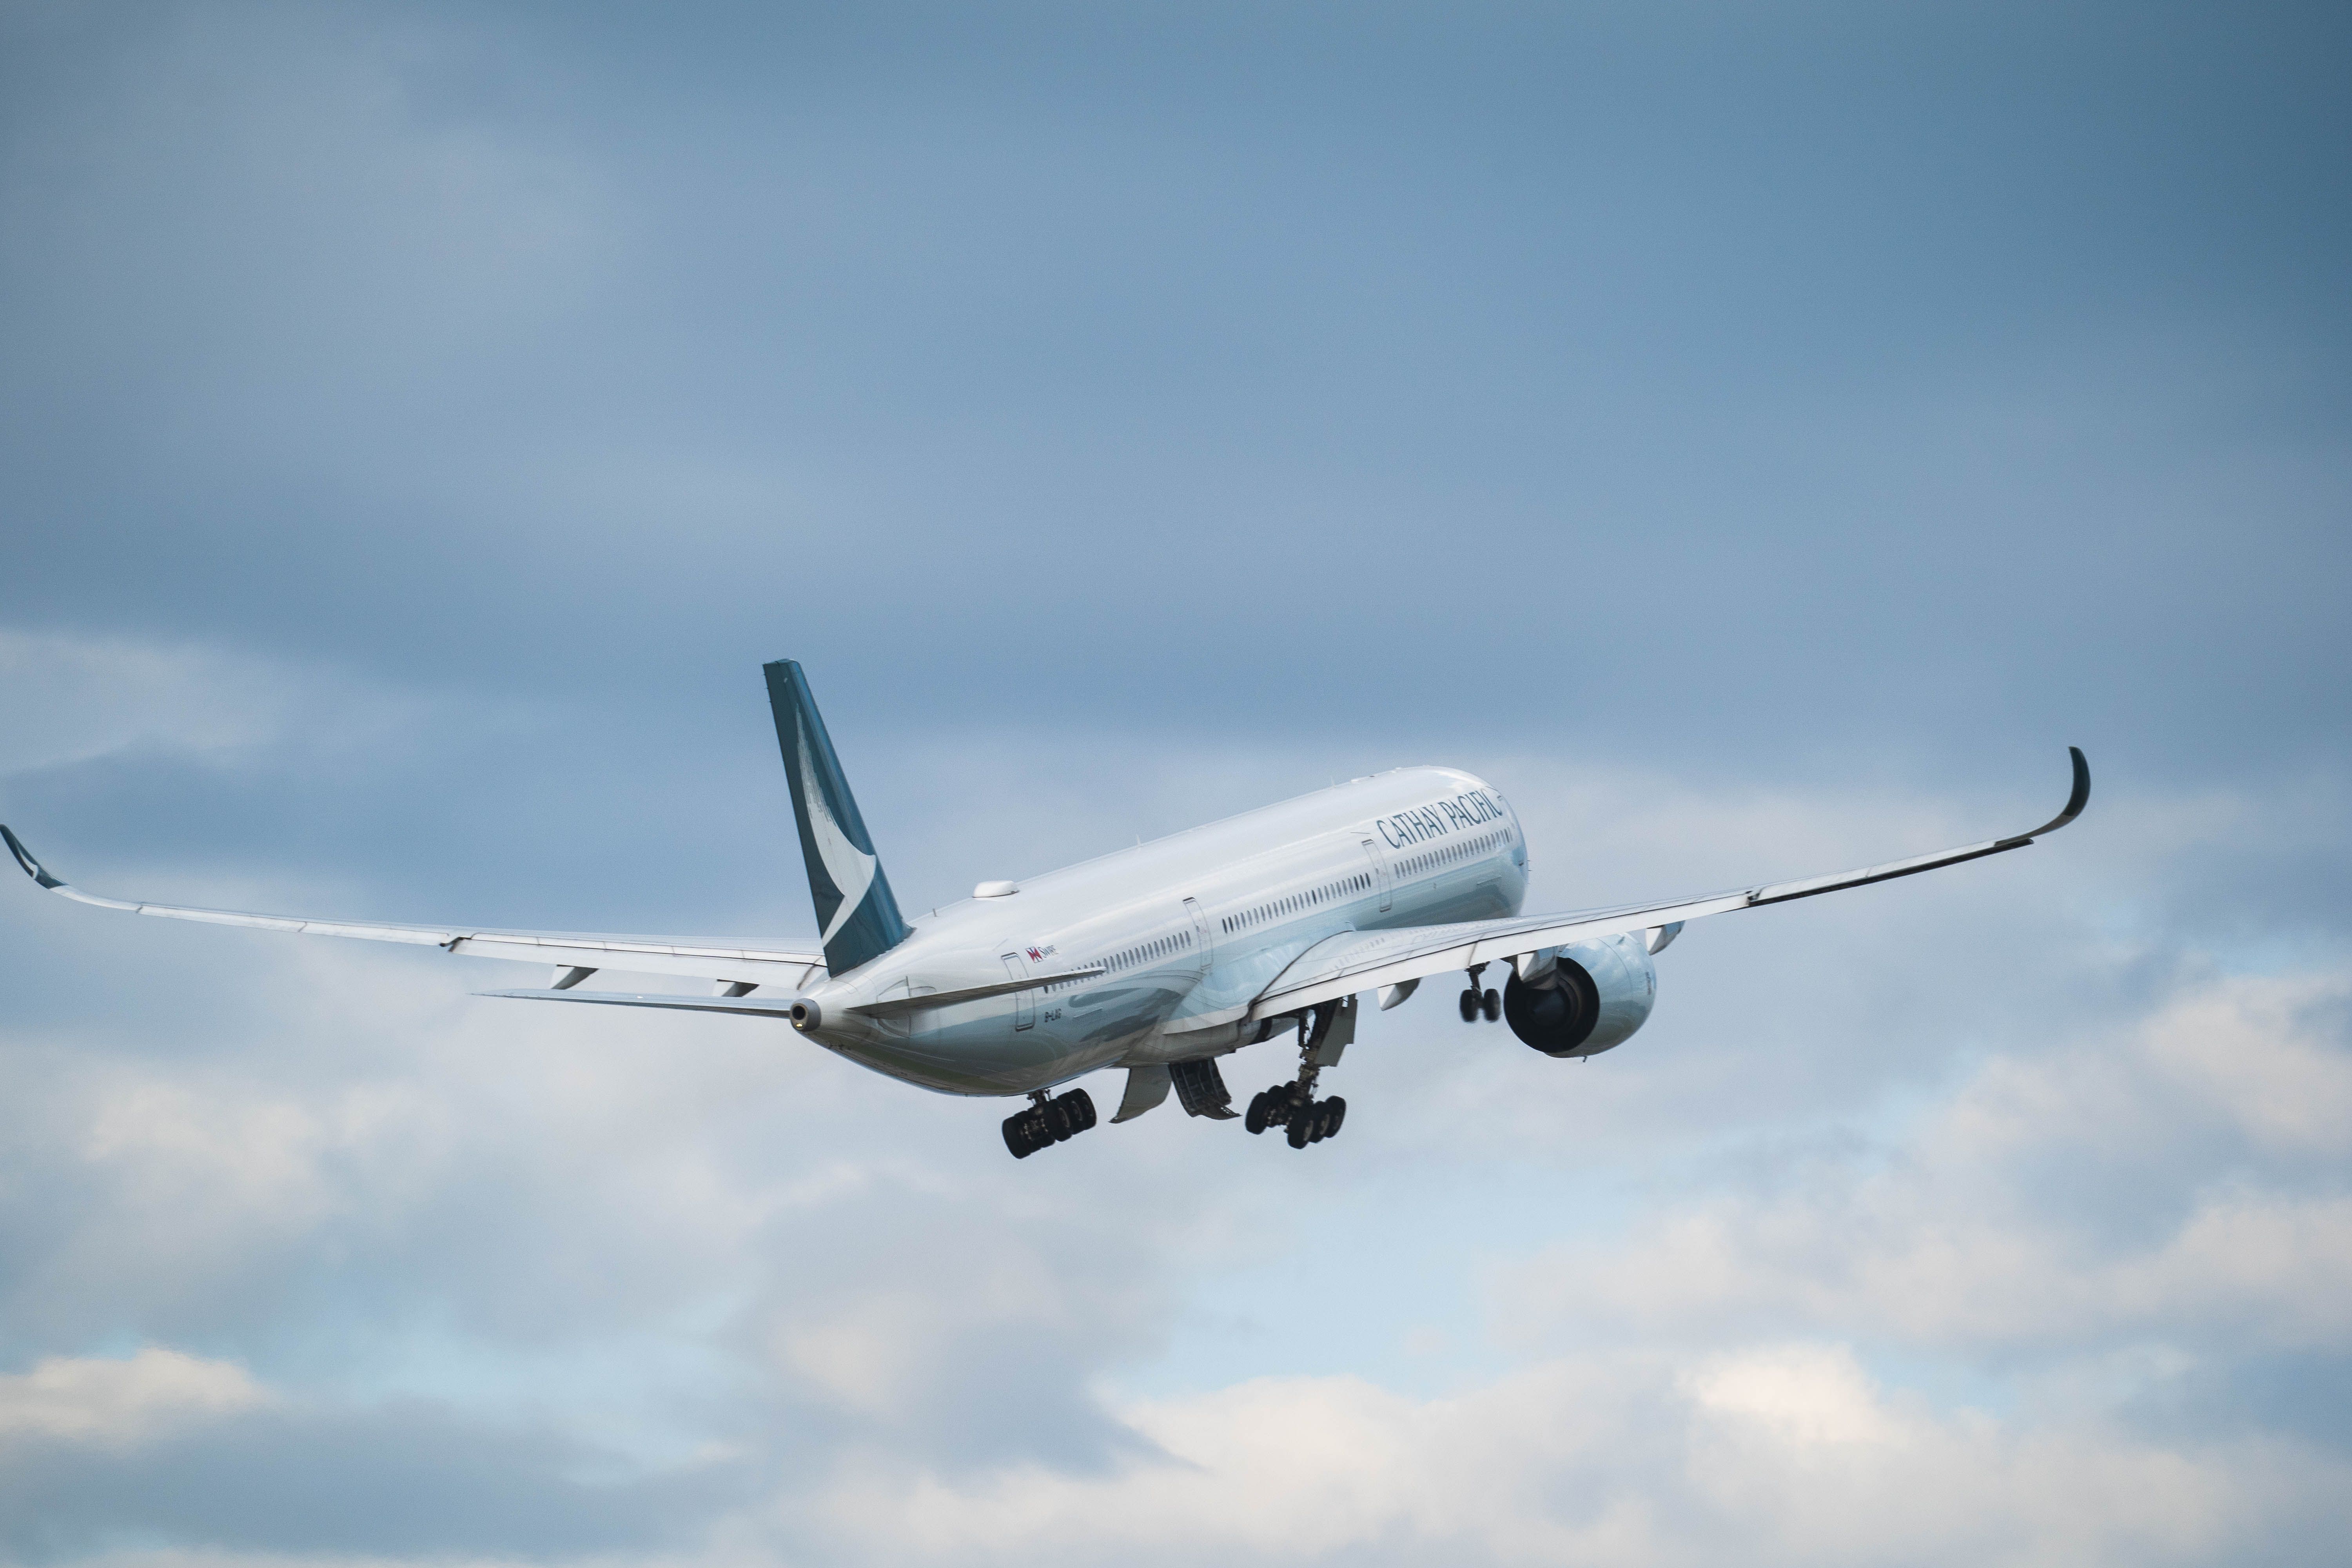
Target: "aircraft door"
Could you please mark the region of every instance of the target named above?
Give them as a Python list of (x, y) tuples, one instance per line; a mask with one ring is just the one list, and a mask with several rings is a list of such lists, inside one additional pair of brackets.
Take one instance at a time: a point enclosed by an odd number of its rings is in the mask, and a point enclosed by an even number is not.
[(1372, 867), (1372, 872), (1378, 893), (1378, 907), (1381, 911), (1391, 911), (1393, 902), (1392, 889), (1389, 868), (1375, 839), (1368, 838), (1362, 840), (1362, 847)]
[(1214, 950), (1213, 926), (1197, 900), (1186, 897), (1183, 905), (1195, 931), (1199, 970), (1205, 974), (1213, 967)]
[[(1021, 990), (1013, 994), (1014, 1007), (1013, 1027), (1016, 1031), (1026, 1030), (1034, 1026), (1035, 994), (1034, 990)], [(1029, 976), (1021, 952), (1003, 953), (1003, 960), (1010, 978), (1015, 981), (1025, 981)]]

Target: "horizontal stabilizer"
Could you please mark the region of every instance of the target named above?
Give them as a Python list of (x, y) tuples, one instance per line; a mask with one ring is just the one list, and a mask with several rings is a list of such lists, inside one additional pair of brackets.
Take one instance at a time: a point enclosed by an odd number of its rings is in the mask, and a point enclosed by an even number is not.
[(604, 993), (551, 989), (520, 989), (476, 993), (479, 996), (504, 999), (542, 1000), (775, 1017), (788, 1021), (794, 1000), (779, 998), (731, 997), (701, 998), (663, 994)]

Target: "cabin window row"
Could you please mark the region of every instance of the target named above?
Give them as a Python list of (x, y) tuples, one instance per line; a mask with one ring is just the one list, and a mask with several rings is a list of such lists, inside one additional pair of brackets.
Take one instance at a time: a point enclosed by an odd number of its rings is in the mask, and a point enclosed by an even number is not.
[(1368, 873), (1359, 873), (1275, 900), (1222, 920), (1222, 929), (1229, 934), (1253, 929), (1268, 921), (1318, 907), (1347, 896), (1370, 891), (1373, 878)]
[(1495, 831), (1407, 858), (1399, 868), (1400, 876), (1413, 877), (1441, 867), (1477, 857), (1497, 847), (1506, 841), (1507, 835), (1501, 831)]
[(1188, 931), (1170, 935), (1123, 952), (1106, 961), (1105, 968), (1115, 971), (1171, 955), (1193, 946), (1193, 934)]
[[(1349, 895), (1370, 892), (1374, 880), (1370, 873), (1357, 873), (1221, 919), (1221, 928), (1227, 935), (1252, 929), (1272, 921), (1307, 911)], [(1497, 830), (1407, 859), (1397, 868), (1400, 877), (1412, 877), (1441, 866), (1476, 857), (1506, 842), (1507, 834)], [(1193, 934), (1185, 931), (1123, 952), (1105, 961), (1107, 970), (1118, 971), (1192, 947)]]

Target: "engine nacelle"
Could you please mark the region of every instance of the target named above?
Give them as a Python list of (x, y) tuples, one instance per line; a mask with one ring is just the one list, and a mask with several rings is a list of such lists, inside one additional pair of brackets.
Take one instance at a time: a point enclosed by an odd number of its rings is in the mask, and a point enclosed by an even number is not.
[[(1639, 932), (1572, 944), (1537, 955), (1537, 962), (1515, 967), (1507, 984), (1503, 1000), (1506, 1019), (1517, 1037), (1533, 1048), (1557, 1058), (1587, 1057), (1620, 1045), (1644, 1023), (1655, 1002), (1655, 972), (1644, 939)], [(1531, 983), (1519, 978), (1522, 969), (1534, 977)]]

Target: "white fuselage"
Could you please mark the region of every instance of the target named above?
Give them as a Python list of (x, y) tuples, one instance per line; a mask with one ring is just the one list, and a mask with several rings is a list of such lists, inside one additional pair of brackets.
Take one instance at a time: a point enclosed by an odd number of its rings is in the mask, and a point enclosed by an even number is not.
[[(811, 1037), (878, 1072), (945, 1092), (995, 1096), (1039, 1089), (1105, 1067), (1174, 1062), (1228, 1051), (1260, 1037), (1250, 1005), (1273, 981), (1315, 944), (1343, 932), (1506, 917), (1519, 912), (1527, 889), (1527, 849), (1514, 812), (1494, 789), (1460, 770), (1420, 766), (1354, 781), (1025, 880), (1010, 895), (969, 899), (911, 921), (909, 937), (869, 963), (810, 988), (823, 1016)], [(959, 1004), (866, 1017), (852, 1007), (1101, 965), (1101, 975)]]

